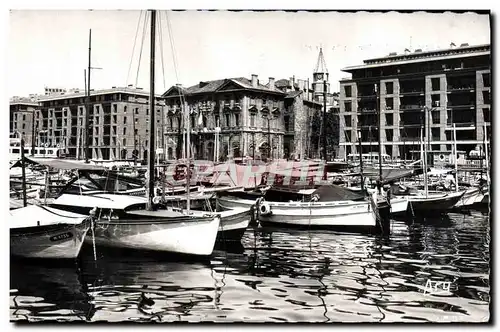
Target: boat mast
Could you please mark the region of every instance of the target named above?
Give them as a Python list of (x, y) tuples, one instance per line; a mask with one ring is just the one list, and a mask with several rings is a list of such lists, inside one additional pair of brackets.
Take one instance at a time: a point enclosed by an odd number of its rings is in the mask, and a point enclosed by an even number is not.
[[(379, 147), (378, 151), (379, 167), (379, 183), (378, 190), (381, 195), (382, 187), (382, 152), (381, 135), (382, 131), (381, 130), (381, 110), (379, 106), (379, 95), (377, 83), (375, 83), (374, 88), (375, 88), (376, 100), (376, 109), (378, 120), (377, 118), (378, 124), (378, 143)], [(371, 140), (370, 142), (370, 147), (371, 145)]]
[(326, 129), (326, 124), (327, 94), (327, 85), (326, 80), (324, 80), (323, 85), (324, 89), (323, 90), (323, 104), (322, 125), (322, 135), (323, 155), (323, 159), (326, 163), (327, 157), (327, 150)]
[(151, 27), (150, 70), (150, 96), (149, 101), (150, 105), (149, 128), (149, 136), (148, 173), (148, 193), (149, 191), (148, 200), (148, 206), (151, 210), (154, 196), (154, 184), (155, 174), (154, 170), (155, 154), (155, 149), (154, 151), (155, 143), (154, 139), (155, 133), (155, 108), (155, 92), (154, 88), (155, 72), (155, 32), (156, 10), (151, 10)]
[[(489, 164), (488, 149), (488, 145), (487, 147), (488, 141), (486, 135), (487, 127), (485, 121), (484, 125), (483, 136), (484, 136), (485, 154), (486, 172), (487, 181), (488, 189), (488, 193), (490, 189), (490, 183)], [(490, 197), (489, 194), (488, 197)]]
[(91, 29), (89, 29), (89, 42), (88, 63), (87, 76), (88, 74), (87, 83), (87, 88), (85, 120), (85, 163), (89, 163), (90, 153), (89, 144), (90, 146), (90, 135), (91, 129), (89, 124), (90, 114), (90, 89), (91, 55)]
[(454, 157), (455, 175), (455, 184), (456, 192), (458, 192), (458, 165), (457, 161), (458, 155), (457, 149), (456, 134), (456, 125), (454, 122), (453, 126), (453, 130), (454, 148)]
[(424, 168), (423, 172), (424, 180), (424, 190), (426, 198), (428, 197), (428, 192), (427, 165), (427, 147), (425, 143), (424, 144), (424, 139), (423, 128), (421, 134), (421, 135), (423, 150), (423, 160)]
[(22, 190), (23, 202), (23, 206), (25, 207), (27, 206), (26, 187), (25, 165), (24, 145), (24, 140), (25, 139), (21, 138), (20, 146), (21, 152), (22, 176)]
[(190, 123), (190, 118), (189, 109), (187, 106), (187, 100), (185, 103), (185, 111), (186, 115), (185, 116), (187, 120), (186, 123), (186, 131), (187, 129), (186, 138), (186, 155), (187, 163), (186, 182), (187, 206), (187, 212), (189, 216), (190, 212), (190, 173), (191, 169), (190, 164), (190, 130), (191, 132)]

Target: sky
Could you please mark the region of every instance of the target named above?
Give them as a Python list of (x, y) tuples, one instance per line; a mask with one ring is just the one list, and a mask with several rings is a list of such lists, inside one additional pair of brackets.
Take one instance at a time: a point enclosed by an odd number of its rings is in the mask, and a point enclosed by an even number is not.
[[(156, 93), (162, 93), (177, 82), (189, 87), (201, 81), (243, 76), (249, 78), (256, 73), (261, 83), (266, 84), (270, 76), (276, 79), (295, 77), (312, 80), (312, 72), (316, 64), (319, 50), (322, 46), (333, 92), (339, 90), (339, 79), (350, 76), (340, 69), (361, 64), (363, 60), (387, 55), (391, 52), (403, 53), (405, 48), (429, 50), (447, 48), (453, 41), (457, 46), (463, 43), (471, 45), (490, 43), (490, 24), (488, 16), (471, 13), (389, 13), (289, 12), (271, 11), (267, 12), (189, 11), (158, 11), (156, 66)], [(43, 93), (43, 87), (84, 88), (84, 71), (88, 64), (88, 47), (89, 29), (92, 29), (92, 66), (103, 68), (92, 70), (91, 88), (97, 89), (134, 84), (149, 91), (149, 22), (143, 39), (144, 18), (146, 11), (134, 10), (11, 10), (9, 15), (7, 64), (8, 96), (26, 96), (33, 93)], [(142, 56), (139, 48), (143, 43)]]

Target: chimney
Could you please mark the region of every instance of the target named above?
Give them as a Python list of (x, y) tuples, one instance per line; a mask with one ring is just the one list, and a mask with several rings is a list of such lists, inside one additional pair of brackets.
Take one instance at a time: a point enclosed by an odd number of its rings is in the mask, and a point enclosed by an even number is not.
[(271, 90), (275, 90), (275, 79), (273, 77), (269, 77), (269, 89)]
[(257, 88), (258, 86), (258, 75), (254, 74), (252, 74), (252, 80), (251, 78), (252, 87)]

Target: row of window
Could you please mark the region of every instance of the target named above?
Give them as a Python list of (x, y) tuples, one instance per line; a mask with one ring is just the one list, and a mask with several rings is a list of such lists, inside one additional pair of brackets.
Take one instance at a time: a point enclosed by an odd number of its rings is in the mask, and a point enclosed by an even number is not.
[[(476, 115), (475, 111), (463, 111), (455, 112), (447, 110), (446, 123), (451, 126), (454, 123), (476, 123)], [(421, 124), (425, 121), (423, 117), (414, 116), (410, 115), (406, 118), (403, 114), (400, 118), (401, 120), (400, 125), (416, 125)], [(361, 126), (368, 126), (373, 125), (374, 129), (378, 121), (375, 116), (365, 116), (363, 117), (358, 117), (358, 124)], [(431, 111), (431, 124), (441, 124), (441, 118), (440, 111)], [(484, 122), (491, 122), (490, 113), (490, 108), (483, 108), (482, 110)], [(354, 124), (352, 115), (344, 115), (345, 127), (352, 127)], [(390, 126), (394, 125), (394, 118), (393, 114), (385, 114), (385, 125)]]
[[(436, 77), (431, 79), (431, 91), (442, 91), (441, 77)], [(448, 85), (447, 90), (460, 89), (460, 87), (469, 88), (474, 88), (472, 82), (464, 82), (459, 85)], [(490, 73), (481, 73), (483, 87), (491, 87), (491, 77)], [(394, 94), (394, 82), (385, 82), (385, 88), (386, 94)], [(346, 98), (350, 98), (353, 96), (352, 91), (352, 85), (344, 85), (344, 94)], [(362, 91), (365, 93), (358, 93), (358, 95), (368, 95), (375, 94), (375, 85), (369, 85), (368, 90)], [(402, 90), (401, 92), (418, 92), (416, 91), (406, 90)], [(419, 92), (423, 92), (422, 86), (417, 91)], [(361, 91), (361, 86), (357, 88)], [(450, 78), (450, 81), (453, 81), (453, 78)], [(459, 79), (455, 79), (456, 82)]]

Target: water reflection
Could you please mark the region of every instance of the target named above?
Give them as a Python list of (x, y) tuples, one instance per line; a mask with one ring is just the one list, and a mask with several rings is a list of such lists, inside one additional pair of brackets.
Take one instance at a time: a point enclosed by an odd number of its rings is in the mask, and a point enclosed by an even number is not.
[[(244, 235), (241, 246), (219, 246), (209, 260), (204, 262), (173, 262), (157, 257), (128, 256), (100, 254), (97, 262), (93, 262), (93, 255), (87, 251), (84, 255), (80, 269), (66, 270), (34, 268), (34, 277), (26, 277), (33, 267), (12, 268), (12, 289), (17, 289), (11, 296), (11, 317), (27, 316), (38, 319), (48, 319), (54, 308), (71, 310), (74, 319), (115, 322), (125, 321), (158, 322), (182, 321), (247, 322), (358, 322), (487, 321), (489, 317), (490, 288), (489, 281), (489, 219), (473, 211), (470, 215), (452, 214), (445, 218), (393, 222), (391, 237), (319, 231), (291, 231), (273, 228), (250, 228)], [(436, 295), (423, 293), (428, 281), (450, 281), (450, 292)], [(14, 294), (33, 297), (38, 302), (52, 305), (39, 305), (24, 312), (26, 305), (14, 304), (12, 299)]]
[(79, 268), (76, 264), (62, 267), (56, 265), (46, 266), (40, 264), (15, 261), (10, 265), (10, 311), (11, 320), (16, 321), (20, 320), (37, 321), (47, 320), (64, 321), (71, 321), (76, 320), (87, 321), (91, 319), (95, 309), (90, 302), (90, 297), (85, 286), (81, 279)]

